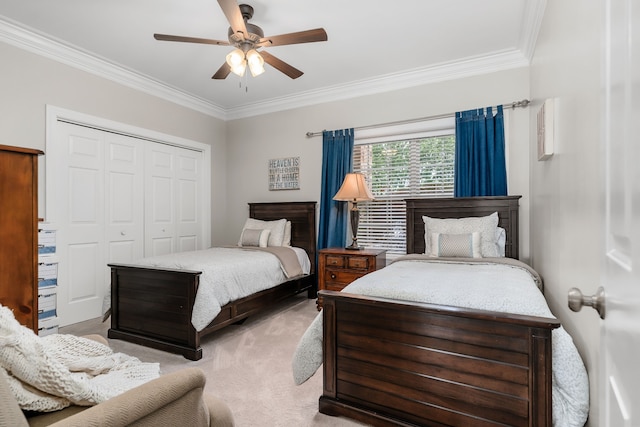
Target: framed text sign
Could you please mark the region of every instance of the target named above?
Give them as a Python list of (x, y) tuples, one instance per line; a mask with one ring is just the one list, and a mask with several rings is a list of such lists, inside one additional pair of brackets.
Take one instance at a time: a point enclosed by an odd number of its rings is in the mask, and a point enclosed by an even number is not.
[(300, 189), (299, 184), (299, 177), (300, 157), (286, 157), (288, 158), (273, 159), (269, 160), (269, 190), (296, 190)]

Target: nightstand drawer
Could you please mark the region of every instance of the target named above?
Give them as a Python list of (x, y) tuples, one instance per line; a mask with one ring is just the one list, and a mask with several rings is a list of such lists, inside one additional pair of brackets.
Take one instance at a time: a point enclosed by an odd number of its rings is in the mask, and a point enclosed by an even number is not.
[[(345, 287), (357, 279), (369, 273), (384, 267), (386, 250), (380, 249), (350, 250), (343, 248), (327, 248), (319, 250), (318, 267), (318, 290), (325, 290), (340, 291)], [(322, 306), (322, 299), (320, 295), (316, 303), (319, 310)]]
[(326, 264), (327, 266), (340, 267), (344, 267), (345, 265), (345, 258), (342, 256), (326, 255)]
[(347, 268), (356, 269), (360, 269), (369, 270), (370, 268), (370, 262), (371, 258), (365, 257), (358, 257), (352, 256), (347, 259)]
[[(345, 270), (333, 270), (327, 269), (325, 272), (325, 284), (339, 284), (343, 287), (347, 285), (352, 282), (358, 278), (363, 276), (362, 272), (356, 272)], [(341, 290), (340, 288), (336, 290)]]
[(368, 257), (351, 256), (347, 257), (343, 256), (327, 255), (326, 258), (326, 264), (327, 266), (343, 268), (370, 270), (370, 258)]

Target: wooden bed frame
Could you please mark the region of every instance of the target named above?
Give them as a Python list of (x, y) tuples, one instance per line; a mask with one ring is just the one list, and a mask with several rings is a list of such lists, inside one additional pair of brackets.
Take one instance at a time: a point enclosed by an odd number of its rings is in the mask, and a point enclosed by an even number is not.
[(202, 331), (197, 332), (191, 323), (191, 316), (201, 272), (195, 271), (167, 269), (119, 264), (108, 264), (111, 269), (111, 327), (108, 332), (108, 337), (180, 354), (191, 360), (202, 359), (201, 338), (228, 325), (237, 323), (285, 298), (307, 290), (309, 298), (315, 298), (317, 286), (315, 277), (316, 249), (316, 202), (278, 202), (274, 203), (249, 203), (249, 216), (260, 220), (275, 220), (286, 217), (291, 223), (291, 244), (306, 250), (311, 261), (311, 271), (309, 275), (299, 276), (277, 286), (229, 303), (223, 307), (218, 316)]
[[(376, 426), (508, 426), (552, 427), (551, 387), (551, 331), (561, 325), (555, 319), (551, 319), (363, 296), (321, 290), (324, 301), (323, 369), (324, 386), (319, 405), (320, 412), (331, 415), (342, 415)], [(518, 258), (518, 196), (483, 198), (407, 199), (407, 253), (424, 253), (424, 227), (421, 216), (456, 218), (487, 215), (497, 210), (501, 224), (507, 231), (507, 255)]]

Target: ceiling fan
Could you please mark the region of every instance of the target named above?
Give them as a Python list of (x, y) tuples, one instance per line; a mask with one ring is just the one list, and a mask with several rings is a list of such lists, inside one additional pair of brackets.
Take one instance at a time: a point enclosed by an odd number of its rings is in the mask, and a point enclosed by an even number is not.
[(286, 75), (293, 79), (300, 77), (303, 72), (263, 50), (258, 51), (259, 48), (323, 41), (327, 41), (327, 35), (324, 29), (320, 28), (268, 37), (264, 37), (264, 31), (256, 25), (246, 22), (253, 17), (254, 9), (250, 5), (244, 4), (237, 5), (236, 0), (217, 0), (230, 25), (228, 32), (228, 41), (162, 34), (154, 34), (155, 40), (219, 45), (224, 46), (234, 46), (236, 49), (227, 55), (225, 62), (211, 78), (216, 79), (224, 79), (232, 72), (240, 76), (244, 75), (247, 65), (253, 76), (261, 74), (264, 70), (264, 61)]

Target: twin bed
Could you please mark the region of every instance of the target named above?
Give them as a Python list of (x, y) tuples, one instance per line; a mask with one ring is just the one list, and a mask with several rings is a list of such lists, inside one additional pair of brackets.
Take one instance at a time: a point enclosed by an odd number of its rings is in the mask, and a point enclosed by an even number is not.
[[(294, 380), (299, 384), (305, 381), (322, 366), (323, 392), (319, 402), (320, 413), (345, 416), (376, 426), (583, 426), (588, 414), (588, 381), (583, 363), (571, 339), (549, 310), (542, 292), (542, 283), (537, 273), (518, 261), (518, 196), (502, 197), (407, 200), (407, 255), (384, 268), (356, 280), (341, 292), (323, 291), (323, 310), (302, 337), (293, 359)], [(473, 232), (478, 224), (485, 226), (494, 212), (498, 213), (499, 226), (505, 232), (504, 257), (496, 244), (497, 256), (477, 258), (441, 257), (450, 247), (437, 245), (448, 232), (467, 238), (470, 243), (478, 238)], [(473, 252), (474, 244), (462, 245), (462, 250)], [(497, 242), (502, 231), (496, 230), (492, 244)], [(478, 219), (457, 221), (452, 219), (477, 217)], [(481, 252), (495, 249), (480, 245)], [(479, 230), (481, 241), (488, 236)], [(462, 224), (463, 233), (454, 229)], [(425, 234), (425, 221), (430, 229)]]
[[(211, 274), (207, 275), (209, 267), (191, 260), (182, 260), (181, 254), (143, 260), (138, 265), (110, 264), (111, 272), (111, 327), (108, 332), (109, 337), (179, 354), (191, 360), (198, 360), (202, 358), (201, 338), (226, 326), (233, 324), (272, 306), (278, 301), (306, 290), (311, 298), (315, 296), (316, 228), (316, 202), (279, 202), (273, 203), (249, 203), (249, 218), (277, 223), (285, 219), (290, 222), (290, 245), (305, 253), (309, 263), (306, 270), (291, 277), (284, 275), (282, 283), (246, 294), (238, 294), (235, 289), (229, 288), (226, 303), (217, 305), (214, 294), (204, 299), (202, 290), (210, 289)], [(239, 267), (247, 273), (259, 262), (269, 262), (269, 255), (252, 247), (245, 251), (234, 248), (217, 248), (213, 256), (223, 258), (230, 264), (236, 263), (237, 252), (245, 252), (244, 256), (251, 256), (250, 267)], [(255, 272), (244, 284), (249, 285), (259, 281), (263, 273)], [(202, 259), (209, 256), (208, 250), (188, 254)], [(213, 274), (237, 275), (213, 269)], [(205, 314), (198, 314), (198, 306), (204, 306)], [(209, 320), (207, 309), (213, 310), (214, 317)], [(276, 263), (276, 273), (280, 270)]]
[[(323, 310), (302, 337), (293, 359), (294, 381), (301, 384), (321, 366), (324, 384), (318, 407), (322, 413), (349, 417), (372, 425), (405, 426), (583, 426), (588, 414), (588, 381), (584, 366), (571, 339), (550, 312), (542, 294), (542, 282), (535, 272), (518, 261), (518, 196), (499, 197), (407, 200), (407, 256), (383, 269), (360, 278), (340, 292), (323, 291)], [(308, 273), (290, 279), (277, 286), (231, 301), (202, 329), (196, 329), (191, 321), (202, 271), (112, 264), (112, 324), (108, 336), (184, 355), (187, 359), (201, 359), (200, 338), (268, 307), (276, 301), (306, 290), (314, 297), (316, 249), (315, 202), (250, 203), (250, 217), (270, 221), (286, 218), (291, 222), (291, 246), (303, 248), (311, 263)], [(425, 233), (425, 223), (440, 225), (436, 218), (490, 218), (495, 211), (498, 225), (494, 237), (487, 239), (487, 230), (465, 230), (466, 246), (445, 229), (442, 233)], [(468, 250), (475, 258), (450, 257), (460, 250)], [(420, 254), (441, 251), (435, 259)], [(495, 248), (496, 254), (484, 253)], [(492, 247), (485, 246), (493, 238)]]

